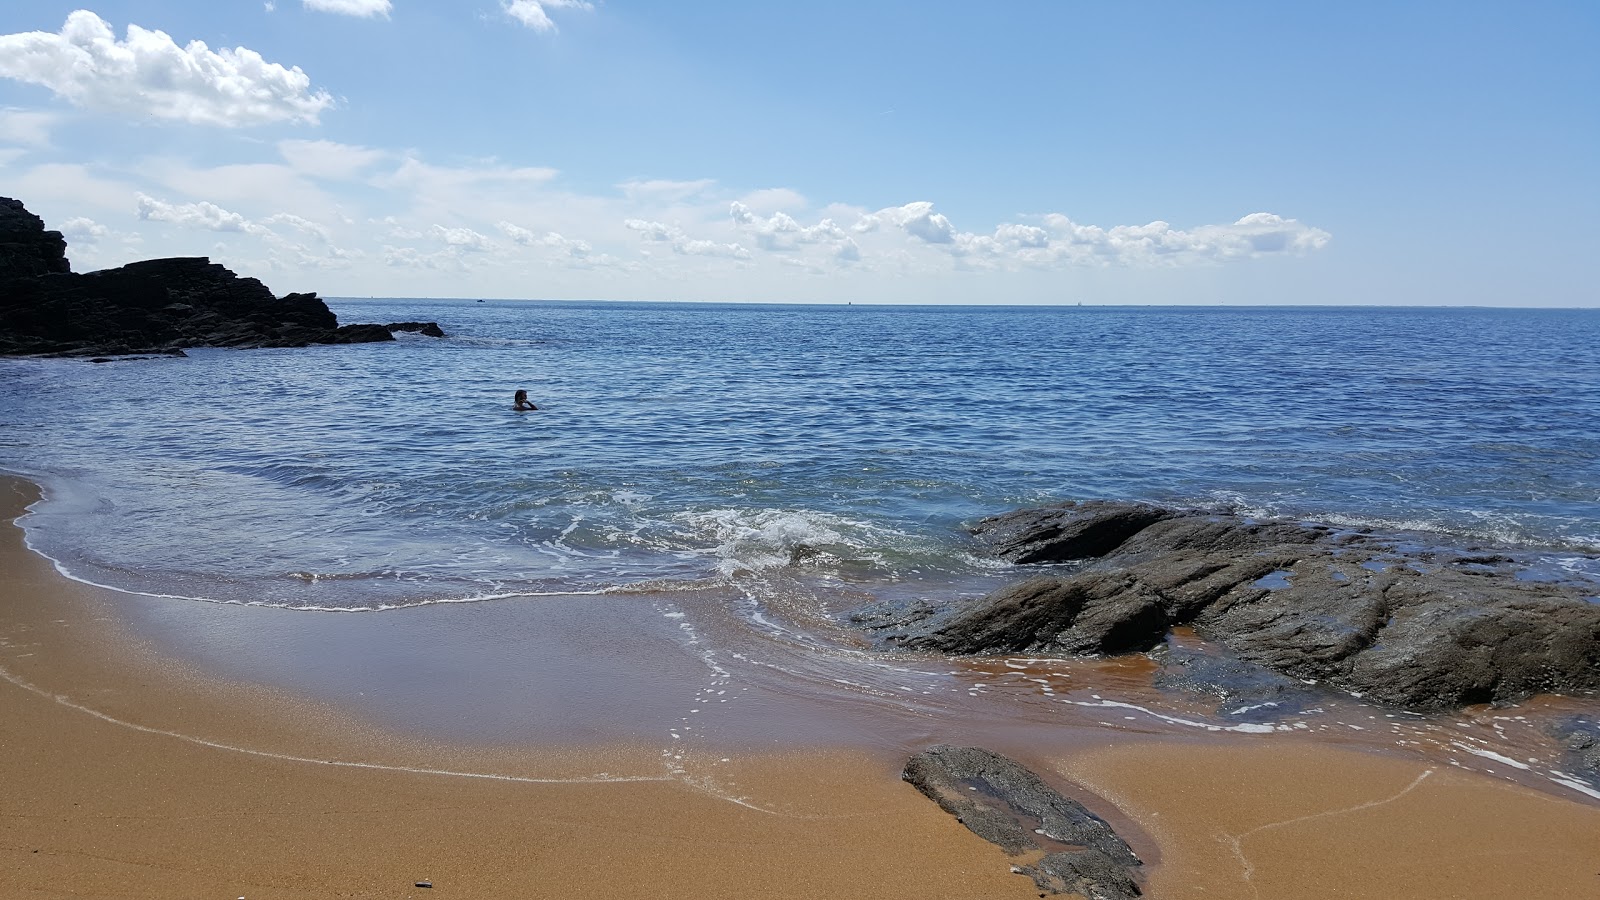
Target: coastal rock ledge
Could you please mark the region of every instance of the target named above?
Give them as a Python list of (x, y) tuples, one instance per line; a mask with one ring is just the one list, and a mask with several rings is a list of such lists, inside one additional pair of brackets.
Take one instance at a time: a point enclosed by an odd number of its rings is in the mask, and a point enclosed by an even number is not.
[(435, 336), (444, 334), (435, 323), (339, 325), (336, 317), (315, 293), (292, 293), (280, 298), (255, 278), (243, 278), (204, 257), (147, 260), (88, 274), (72, 273), (62, 233), (45, 229), (44, 222), (12, 198), (0, 198), (0, 355), (113, 356), (132, 354), (180, 354), (185, 347), (263, 348), (393, 341), (395, 331), (413, 331)]
[[(1593, 695), (1600, 682), (1600, 586), (1540, 564), (1538, 556), (1515, 549), (1452, 544), (1446, 537), (1384, 533), (1287, 520), (1259, 520), (1227, 512), (1173, 509), (1140, 503), (1091, 500), (1023, 510), (983, 520), (971, 530), (981, 545), (1003, 559), (1053, 567), (976, 600), (869, 605), (851, 618), (884, 646), (947, 654), (1006, 654), (1109, 655), (1155, 651), (1175, 681), (1192, 683), (1206, 671), (1245, 673), (1257, 690), (1271, 678), (1325, 684), (1380, 704), (1427, 713), (1480, 703), (1513, 703), (1540, 693)], [(1191, 653), (1163, 649), (1172, 628), (1186, 625), (1236, 660), (1201, 665)], [(1225, 700), (1233, 686), (1224, 679), (1208, 689)]]

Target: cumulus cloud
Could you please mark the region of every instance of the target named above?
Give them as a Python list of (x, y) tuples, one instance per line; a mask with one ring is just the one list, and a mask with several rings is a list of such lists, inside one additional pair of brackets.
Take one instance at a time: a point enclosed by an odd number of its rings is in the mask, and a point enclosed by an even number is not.
[(62, 233), (68, 240), (83, 243), (92, 243), (109, 235), (109, 229), (91, 219), (83, 217), (76, 217), (67, 220), (61, 224), (60, 229)]
[(356, 17), (388, 17), (392, 10), (391, 0), (302, 0), (304, 7), (312, 10)]
[(141, 220), (173, 223), (186, 227), (222, 232), (233, 232), (263, 236), (271, 234), (271, 230), (240, 215), (208, 202), (181, 204), (171, 204), (140, 193), (137, 197), (137, 214)]
[(427, 233), (441, 241), (453, 250), (464, 252), (486, 252), (494, 249), (494, 242), (489, 237), (471, 229), (462, 227), (452, 228), (434, 224)]
[(925, 201), (918, 201), (898, 207), (887, 208), (863, 217), (853, 226), (853, 230), (859, 233), (875, 231), (882, 225), (897, 227), (927, 243), (946, 244), (954, 242), (956, 233), (952, 224), (944, 215), (933, 212), (933, 203)]
[(594, 5), (586, 0), (502, 0), (502, 8), (507, 16), (527, 27), (542, 33), (556, 32), (556, 26), (546, 10), (567, 9), (592, 10)]
[(267, 62), (259, 53), (242, 47), (213, 50), (197, 39), (182, 48), (166, 33), (129, 24), (126, 39), (119, 41), (110, 25), (92, 12), (82, 9), (69, 14), (60, 33), (28, 32), (0, 36), (0, 76), (44, 86), (76, 106), (138, 118), (152, 116), (200, 124), (238, 127), (285, 121), (315, 122), (334, 101), (327, 92), (312, 91), (310, 79), (301, 69)]
[(748, 250), (738, 243), (723, 243), (702, 239), (692, 239), (678, 227), (640, 219), (629, 219), (624, 222), (626, 228), (639, 233), (644, 241), (669, 244), (674, 252), (681, 255), (729, 258), (743, 260), (750, 259), (751, 255)]
[(568, 238), (556, 232), (549, 232), (539, 241), (542, 245), (574, 259), (584, 259), (590, 257), (593, 247), (586, 241)]
[(863, 236), (887, 227), (900, 230), (920, 244), (931, 245), (966, 263), (992, 267), (1016, 264), (1029, 266), (1106, 265), (1160, 266), (1246, 258), (1274, 254), (1302, 254), (1323, 248), (1331, 237), (1325, 231), (1270, 213), (1252, 213), (1230, 224), (1204, 225), (1183, 231), (1161, 220), (1142, 225), (1096, 226), (1077, 223), (1064, 215), (1052, 213), (1041, 217), (1042, 225), (1003, 223), (991, 235), (960, 231), (929, 202), (921, 201), (862, 215), (851, 231)]
[(758, 245), (764, 249), (777, 251), (790, 250), (803, 245), (830, 243), (846, 240), (847, 234), (831, 219), (823, 219), (813, 226), (803, 226), (791, 216), (781, 211), (765, 218), (759, 217), (744, 203), (736, 201), (730, 205), (730, 214), (735, 224), (755, 235)]
[(1265, 212), (1247, 215), (1230, 224), (1204, 225), (1188, 230), (1177, 229), (1162, 220), (1136, 226), (1116, 226), (1108, 229), (1077, 223), (1058, 213), (1044, 217), (1045, 226), (1052, 232), (1047, 255), (1066, 260), (1168, 265), (1200, 260), (1229, 260), (1276, 254), (1301, 254), (1322, 249), (1331, 239), (1329, 233), (1292, 219)]
[(568, 238), (556, 232), (547, 232), (542, 235), (507, 221), (497, 222), (496, 227), (516, 244), (523, 246), (549, 248), (558, 254), (577, 259), (588, 258), (592, 252), (592, 246), (586, 241)]
[(495, 226), (515, 243), (526, 246), (536, 243), (539, 236), (534, 232), (506, 221), (501, 221)]

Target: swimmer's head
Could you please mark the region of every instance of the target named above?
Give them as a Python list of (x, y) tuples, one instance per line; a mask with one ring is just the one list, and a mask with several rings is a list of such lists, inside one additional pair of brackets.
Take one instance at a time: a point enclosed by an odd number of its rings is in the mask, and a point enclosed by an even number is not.
[(524, 389), (518, 389), (514, 395), (514, 401), (522, 402), (527, 400), (527, 391)]

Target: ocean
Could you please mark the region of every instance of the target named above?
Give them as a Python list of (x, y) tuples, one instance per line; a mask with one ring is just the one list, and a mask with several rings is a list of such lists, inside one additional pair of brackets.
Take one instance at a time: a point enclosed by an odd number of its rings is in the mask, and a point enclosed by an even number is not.
[[(0, 467), (46, 482), (53, 498), (29, 520), (30, 540), (81, 579), (148, 592), (310, 609), (365, 609), (660, 581), (698, 582), (782, 569), (856, 583), (933, 586), (994, 571), (971, 553), (962, 526), (981, 516), (1057, 499), (1112, 498), (1233, 506), (1257, 513), (1442, 531), (1515, 544), (1592, 550), (1600, 532), (1600, 311), (1433, 309), (883, 307), (395, 300), (333, 302), (341, 321), (439, 320), (448, 338), (406, 336), (394, 344), (255, 351), (195, 350), (190, 357), (93, 365), (69, 360), (0, 360)], [(513, 412), (511, 394), (527, 388), (539, 411)]]
[[(374, 299), (330, 301), (343, 322), (439, 321), (447, 338), (402, 335), (396, 343), (247, 351), (193, 350), (187, 358), (124, 361), (0, 359), (0, 468), (39, 481), (48, 496), (24, 521), (29, 543), (71, 577), (165, 603), (144, 625), (232, 673), (366, 705), (381, 720), (507, 740), (571, 737), (687, 740), (689, 717), (650, 687), (600, 714), (594, 692), (559, 702), (460, 684), (555, 677), (506, 633), (520, 629), (634, 628), (615, 601), (632, 597), (676, 650), (638, 650), (658, 661), (676, 653), (689, 662), (684, 704), (749, 688), (779, 697), (723, 733), (766, 736), (803, 704), (812, 737), (865, 727), (857, 719), (830, 731), (823, 710), (865, 705), (912, 721), (895, 739), (912, 746), (930, 718), (1027, 723), (1031, 733), (1066, 701), (1095, 714), (1127, 701), (1145, 712), (1118, 717), (1116, 728), (1225, 728), (1188, 709), (1155, 710), (1125, 663), (1103, 663), (1078, 695), (1049, 678), (1081, 683), (1089, 670), (1051, 661), (1015, 664), (898, 659), (865, 652), (838, 623), (839, 612), (872, 598), (976, 596), (1020, 575), (976, 551), (964, 528), (982, 516), (1061, 499), (1113, 498), (1230, 507), (1251, 514), (1424, 531), (1543, 550), (1551, 564), (1600, 580), (1600, 310), (1373, 308), (891, 307)], [(410, 675), (364, 637), (330, 638), (378, 627), (355, 622), (413, 622), (403, 655), (437, 654), (459, 687), (370, 699)], [(568, 641), (546, 655), (593, 684), (618, 675)], [(217, 607), (249, 608), (250, 641), (218, 624)], [(982, 697), (1019, 678), (1031, 686), (1003, 713)], [(513, 411), (514, 390), (526, 388), (538, 411)], [(330, 675), (329, 654), (354, 661)]]

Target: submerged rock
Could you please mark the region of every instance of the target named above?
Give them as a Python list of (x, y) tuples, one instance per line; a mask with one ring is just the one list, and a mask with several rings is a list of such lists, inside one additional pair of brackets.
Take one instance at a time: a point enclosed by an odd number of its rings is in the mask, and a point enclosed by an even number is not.
[(1302, 712), (1316, 706), (1322, 695), (1302, 682), (1253, 663), (1230, 656), (1213, 645), (1194, 647), (1167, 645), (1156, 649), (1151, 655), (1160, 666), (1154, 678), (1154, 687), (1168, 692), (1209, 697), (1217, 702), (1216, 715), (1239, 722), (1262, 723), (1274, 721), (1287, 714)]
[(975, 529), (980, 541), (1008, 558), (1074, 562), (1070, 569), (1037, 576), (972, 600), (909, 611), (871, 610), (855, 620), (887, 646), (948, 654), (1027, 653), (1108, 655), (1149, 650), (1163, 643), (1171, 626), (1186, 625), (1230, 651), (1235, 658), (1294, 679), (1327, 683), (1384, 704), (1418, 710), (1439, 710), (1486, 702), (1515, 702), (1537, 693), (1586, 694), (1600, 690), (1600, 606), (1586, 600), (1594, 585), (1520, 577), (1515, 553), (1409, 545), (1395, 536), (1343, 531), (1312, 523), (1250, 520), (1237, 515), (1165, 509), (1144, 504), (1100, 501), (1056, 506), (983, 520)]
[(1581, 778), (1596, 787), (1600, 787), (1600, 722), (1583, 716), (1571, 716), (1557, 723), (1552, 730), (1553, 736), (1562, 741), (1565, 751), (1565, 765), (1569, 773)]
[[(394, 340), (391, 329), (381, 325), (339, 325), (334, 315), (315, 293), (293, 293), (278, 298), (257, 279), (241, 277), (204, 257), (153, 259), (88, 274), (72, 274), (60, 232), (46, 231), (43, 222), (14, 200), (0, 197), (0, 355), (121, 356), (131, 354), (177, 354), (186, 347), (262, 348)], [(443, 335), (434, 323), (402, 323), (428, 334)]]
[(1012, 760), (983, 749), (937, 745), (910, 758), (902, 777), (974, 833), (1014, 856), (1027, 854), (1035, 858), (1014, 868), (1020, 873), (1029, 875), (1040, 889), (1054, 893), (1074, 893), (1097, 900), (1126, 900), (1142, 894), (1133, 874), (1143, 863), (1112, 827), (1081, 804), (1056, 792), (1034, 773)]

